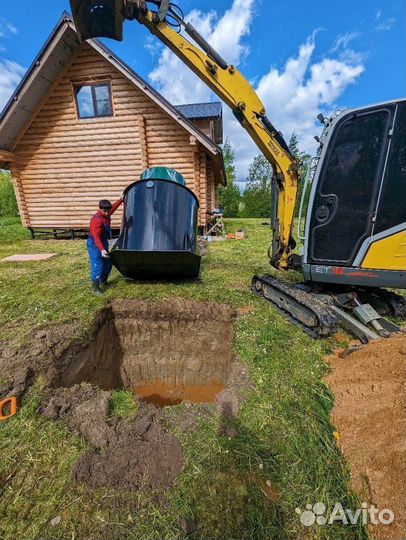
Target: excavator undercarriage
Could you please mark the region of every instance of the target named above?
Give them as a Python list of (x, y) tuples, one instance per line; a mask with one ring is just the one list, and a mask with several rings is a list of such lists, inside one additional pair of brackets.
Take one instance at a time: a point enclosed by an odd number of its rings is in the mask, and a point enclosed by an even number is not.
[(340, 324), (357, 337), (364, 343), (380, 337), (388, 337), (392, 333), (401, 331), (400, 327), (388, 319), (384, 315), (400, 318), (405, 318), (406, 312), (406, 302), (405, 298), (391, 291), (383, 289), (323, 286), (319, 284), (309, 283), (297, 283), (289, 284), (269, 275), (255, 275), (252, 280), (252, 289), (255, 294), (267, 300), (282, 313), (288, 319), (313, 338), (323, 338), (331, 336), (338, 331)]

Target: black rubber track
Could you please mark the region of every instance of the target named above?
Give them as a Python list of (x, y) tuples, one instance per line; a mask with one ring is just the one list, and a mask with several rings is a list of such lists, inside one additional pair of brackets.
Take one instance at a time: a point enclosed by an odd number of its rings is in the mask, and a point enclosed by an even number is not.
[(398, 318), (405, 319), (406, 317), (406, 298), (392, 291), (390, 291), (383, 289), (377, 290), (377, 295), (384, 301), (388, 304), (392, 315)]
[[(323, 303), (313, 295), (305, 292), (295, 287), (282, 282), (278, 279), (270, 276), (263, 275), (253, 276), (252, 283), (252, 289), (255, 294), (263, 298), (269, 302), (294, 324), (300, 327), (307, 334), (316, 339), (329, 337), (338, 331), (339, 325), (336, 315), (329, 309), (328, 305)], [(274, 302), (263, 295), (261, 290), (258, 290), (256, 286), (258, 283), (266, 285), (287, 295), (295, 302), (300, 309), (301, 305), (311, 311), (317, 317), (318, 325), (314, 327), (310, 327), (295, 318), (288, 309), (283, 309)]]

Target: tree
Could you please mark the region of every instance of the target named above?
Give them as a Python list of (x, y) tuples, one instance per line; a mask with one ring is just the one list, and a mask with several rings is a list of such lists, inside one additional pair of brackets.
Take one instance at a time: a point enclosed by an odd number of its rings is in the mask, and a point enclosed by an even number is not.
[[(299, 185), (297, 201), (296, 205), (295, 214), (297, 216), (299, 212), (300, 206), (306, 175), (307, 175), (311, 157), (307, 152), (300, 150), (297, 136), (295, 132), (293, 132), (289, 142), (289, 147), (292, 153), (298, 160), (299, 164), (299, 168), (301, 175), (301, 181)], [(306, 196), (304, 207), (305, 209), (307, 206), (310, 190), (309, 190)]]
[(248, 176), (247, 185), (242, 197), (243, 207), (242, 213), (243, 217), (264, 217), (269, 218), (271, 210), (271, 181), (273, 174), (273, 169), (271, 165), (264, 156), (260, 155), (255, 157), (249, 168), (249, 172)]
[(225, 217), (238, 217), (239, 209), (241, 199), (241, 195), (238, 187), (236, 183), (235, 158), (234, 151), (228, 138), (227, 138), (223, 147), (223, 155), (227, 180), (227, 186), (219, 186), (219, 204)]
[(17, 216), (19, 215), (17, 203), (11, 176), (9, 172), (0, 170), (0, 216)]

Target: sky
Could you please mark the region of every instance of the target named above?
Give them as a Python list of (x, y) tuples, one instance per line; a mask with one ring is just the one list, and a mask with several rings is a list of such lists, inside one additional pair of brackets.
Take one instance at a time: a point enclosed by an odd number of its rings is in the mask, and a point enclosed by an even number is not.
[[(317, 113), (330, 114), (338, 109), (362, 106), (404, 96), (406, 83), (405, 20), (405, 0), (271, 0), (177, 0), (186, 16), (229, 63), (236, 65), (254, 87), (266, 107), (267, 115), (288, 140), (295, 131), (302, 149), (314, 155), (317, 146), (313, 137), (320, 133), (320, 125), (316, 119)], [(69, 0), (48, 0), (13, 2), (0, 0), (0, 110), (6, 102), (57, 22), (63, 10), (70, 11)], [(136, 22), (125, 22), (123, 42), (103, 40), (113, 51), (174, 104), (213, 101), (219, 99), (153, 35)], [(229, 138), (235, 152), (237, 176), (241, 187), (246, 179), (250, 162), (259, 152), (248, 135), (235, 120), (228, 108), (223, 105), (224, 135)]]

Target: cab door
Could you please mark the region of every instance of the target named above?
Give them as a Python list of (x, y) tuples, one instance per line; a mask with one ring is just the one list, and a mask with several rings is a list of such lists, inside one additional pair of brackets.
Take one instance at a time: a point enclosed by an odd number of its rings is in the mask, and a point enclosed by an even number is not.
[(358, 111), (353, 111), (342, 117), (334, 128), (318, 180), (311, 210), (308, 261), (309, 263), (351, 266), (362, 243), (371, 234), (388, 145), (388, 137), (395, 106), (387, 105)]
[(381, 234), (385, 231), (405, 224), (406, 220), (406, 110), (406, 101), (401, 101), (396, 106), (396, 112), (387, 159), (385, 161), (385, 168), (378, 201), (378, 207), (376, 213), (376, 221), (373, 232), (374, 235)]

